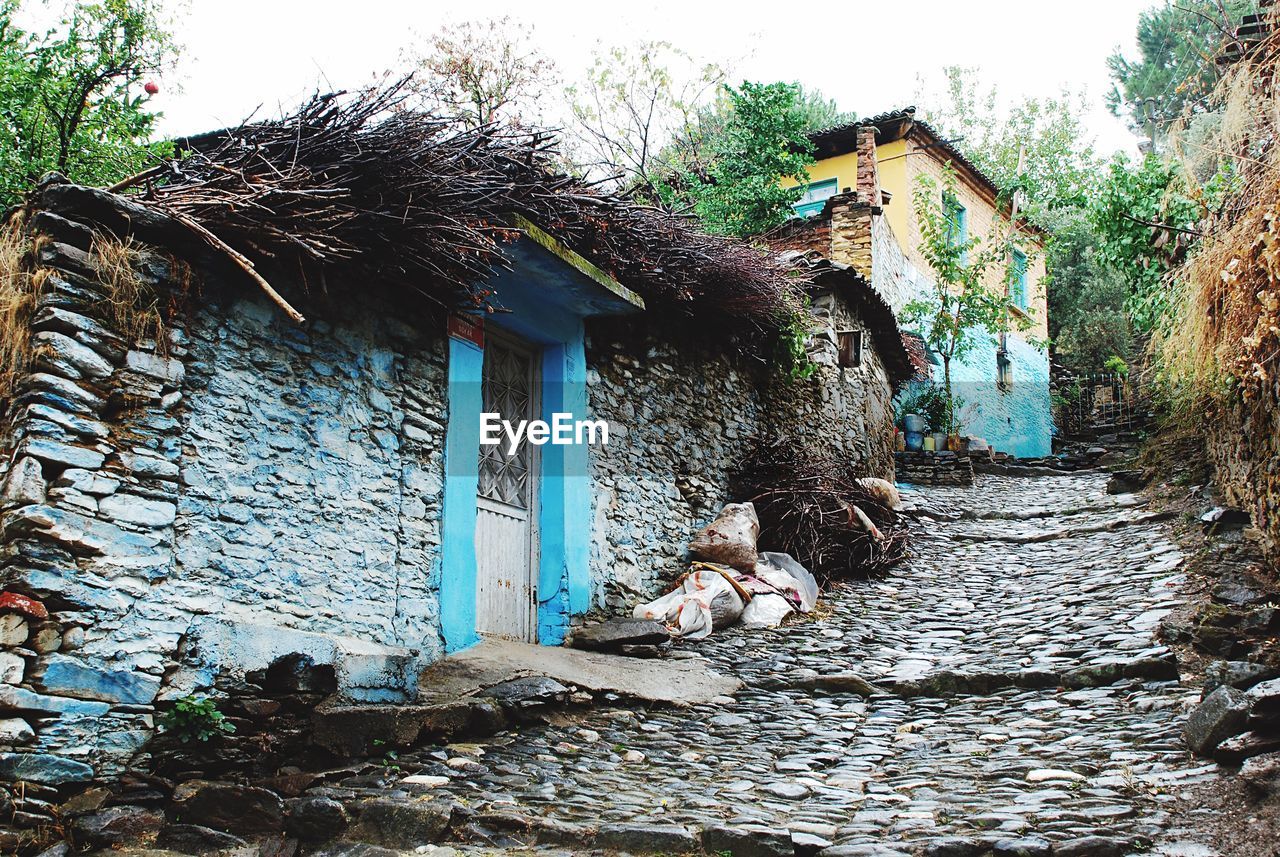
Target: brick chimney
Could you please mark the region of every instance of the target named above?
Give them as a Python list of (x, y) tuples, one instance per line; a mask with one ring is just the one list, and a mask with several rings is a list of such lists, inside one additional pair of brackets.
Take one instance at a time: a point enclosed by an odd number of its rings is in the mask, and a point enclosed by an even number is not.
[(863, 126), (857, 130), (857, 182), (856, 189), (859, 200), (873, 208), (873, 214), (879, 214), (882, 203), (878, 174), (875, 135), (875, 127)]
[(872, 217), (880, 213), (882, 201), (879, 183), (875, 147), (875, 128), (862, 126), (858, 129), (857, 148), (857, 167), (856, 186), (852, 192), (840, 194), (831, 200), (831, 260), (851, 266), (870, 281), (872, 274)]

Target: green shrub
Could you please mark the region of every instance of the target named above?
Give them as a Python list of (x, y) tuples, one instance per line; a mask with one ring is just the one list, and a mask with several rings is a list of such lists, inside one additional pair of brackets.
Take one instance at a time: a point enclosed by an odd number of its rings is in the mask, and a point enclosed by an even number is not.
[(172, 709), (164, 713), (160, 719), (160, 726), (167, 734), (171, 734), (184, 744), (193, 741), (205, 742), (217, 735), (234, 733), (236, 729), (218, 709), (216, 701), (205, 697), (186, 696), (177, 700)]

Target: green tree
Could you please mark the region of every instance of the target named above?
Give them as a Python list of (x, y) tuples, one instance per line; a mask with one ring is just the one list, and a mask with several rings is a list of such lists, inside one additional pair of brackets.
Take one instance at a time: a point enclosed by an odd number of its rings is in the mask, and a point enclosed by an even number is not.
[(857, 113), (841, 110), (834, 99), (828, 98), (818, 89), (805, 87), (797, 83), (797, 109), (803, 117), (805, 130), (810, 132), (823, 130), (841, 125), (850, 124), (857, 120)]
[(1009, 318), (1021, 318), (1010, 312), (1011, 305), (1007, 295), (993, 292), (988, 285), (992, 273), (999, 271), (1006, 281), (1013, 276), (1011, 250), (1016, 246), (1027, 249), (1014, 233), (1002, 234), (997, 231), (984, 240), (976, 236), (961, 240), (955, 229), (950, 201), (955, 198), (957, 182), (954, 170), (948, 165), (940, 183), (925, 175), (918, 177), (911, 202), (921, 229), (921, 249), (934, 274), (929, 297), (909, 302), (902, 311), (902, 322), (917, 327), (930, 347), (942, 360), (946, 401), (946, 430), (951, 434), (960, 430), (957, 402), (952, 383), (951, 369), (953, 361), (962, 360), (980, 343), (989, 342), (1008, 326)]
[(1127, 287), (1125, 306), (1136, 329), (1145, 333), (1155, 329), (1169, 313), (1171, 294), (1164, 278), (1171, 268), (1180, 261), (1199, 236), (1198, 227), (1208, 210), (1217, 183), (1205, 194), (1195, 194), (1188, 188), (1182, 171), (1156, 154), (1148, 154), (1135, 165), (1125, 155), (1117, 155), (1109, 165), (1106, 178), (1090, 211), (1091, 224), (1097, 237), (1097, 257), (1104, 264), (1117, 272)]
[(1235, 29), (1245, 15), (1258, 13), (1258, 0), (1165, 0), (1140, 14), (1137, 32), (1138, 56), (1131, 60), (1118, 50), (1109, 58), (1108, 65), (1114, 85), (1107, 98), (1108, 107), (1117, 117), (1126, 117), (1136, 133), (1146, 136), (1159, 136), (1174, 119), (1208, 109), (1208, 97), (1219, 78), (1219, 69), (1214, 60), (1223, 46), (1235, 40)]
[(791, 207), (803, 193), (801, 186), (783, 187), (780, 183), (785, 177), (807, 182), (807, 167), (813, 163), (813, 148), (807, 138), (800, 89), (797, 84), (744, 82), (739, 88), (723, 87), (726, 113), (722, 124), (708, 132), (704, 123), (698, 137), (698, 160), (678, 160), (660, 191), (667, 204), (690, 207), (711, 233), (743, 237), (763, 232), (784, 222), (791, 215)]
[(999, 186), (1008, 204), (1017, 192), (1020, 213), (1036, 221), (1046, 211), (1083, 204), (1096, 185), (1100, 167), (1085, 120), (1087, 105), (1083, 96), (1064, 91), (1055, 96), (1023, 98), (1003, 108), (996, 87), (982, 85), (976, 69), (951, 66), (944, 69), (945, 84), (940, 94), (920, 93), (931, 104), (922, 115), (947, 138), (958, 139), (958, 147)]
[(15, 23), (19, 0), (0, 0), (0, 200), (12, 205), (32, 183), (48, 171), (58, 170), (74, 181), (89, 184), (107, 184), (138, 171), (168, 146), (149, 142), (157, 115), (147, 106), (151, 94), (143, 89), (144, 79), (165, 69), (175, 55), (174, 44), (159, 17), (154, 0), (104, 0), (73, 5), (58, 26), (42, 34), (27, 32)]

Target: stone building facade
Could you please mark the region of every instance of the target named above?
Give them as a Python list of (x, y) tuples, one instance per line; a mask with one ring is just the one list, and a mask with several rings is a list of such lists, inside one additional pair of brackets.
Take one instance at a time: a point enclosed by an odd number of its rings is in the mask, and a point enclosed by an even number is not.
[[(993, 183), (925, 124), (914, 119), (914, 108), (814, 134), (818, 161), (810, 170), (811, 188), (827, 182), (833, 192), (819, 211), (795, 219), (772, 236), (776, 247), (816, 253), (854, 268), (866, 277), (897, 314), (911, 301), (928, 300), (934, 292), (933, 276), (923, 250), (923, 238), (912, 198), (923, 175), (940, 186), (947, 167), (956, 172), (955, 201), (964, 213), (964, 232), (989, 242), (1009, 223)], [(978, 343), (968, 356), (952, 365), (953, 386), (967, 406), (962, 410), (963, 433), (984, 438), (992, 447), (1024, 458), (1050, 454), (1053, 433), (1047, 353), (1041, 343), (1048, 338), (1044, 253), (1035, 233), (1026, 238), (1036, 250), (1026, 257), (1026, 309), (1011, 306), (1010, 330), (995, 337), (982, 330), (971, 333)], [(1006, 293), (1005, 269), (993, 266), (985, 284), (994, 293)], [(941, 365), (933, 366), (933, 382), (941, 380)]]
[[(117, 776), (144, 755), (159, 713), (178, 697), (209, 694), (224, 676), (242, 677), (295, 654), (332, 667), (342, 702), (393, 703), (413, 699), (421, 666), (480, 638), (477, 544), (476, 412), (484, 393), (479, 372), (499, 337), (523, 337), (539, 356), (542, 405), (609, 421), (610, 443), (571, 454), (547, 447), (538, 477), (539, 554), (531, 559), (533, 624), (526, 639), (558, 644), (569, 625), (590, 610), (620, 610), (654, 594), (680, 569), (689, 537), (728, 500), (728, 474), (756, 434), (783, 432), (838, 451), (880, 477), (892, 474), (891, 397), (910, 369), (890, 310), (855, 272), (836, 265), (818, 271), (812, 293), (814, 376), (785, 382), (744, 342), (648, 314), (631, 294), (546, 237), (513, 243), (509, 269), (493, 279), (512, 311), (476, 322), (381, 291), (376, 284), (330, 283), (327, 296), (311, 296), (308, 324), (297, 326), (247, 283), (210, 264), (189, 272), (161, 246), (132, 245), (132, 268), (141, 282), (175, 306), (160, 334), (133, 338), (120, 329), (95, 247), (100, 224), (66, 208), (38, 211), (29, 223), (45, 279), (30, 321), (34, 359), (5, 404), (0, 619), (0, 779), (63, 786)], [(838, 366), (837, 341), (852, 332), (865, 342), (858, 366)]]

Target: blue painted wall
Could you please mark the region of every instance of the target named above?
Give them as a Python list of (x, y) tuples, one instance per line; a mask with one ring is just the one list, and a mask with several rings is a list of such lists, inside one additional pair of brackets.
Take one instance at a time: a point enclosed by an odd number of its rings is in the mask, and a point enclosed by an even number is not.
[[(1032, 346), (1014, 332), (1007, 335), (1007, 348), (1013, 367), (1013, 385), (1005, 392), (997, 386), (997, 347), (995, 339), (984, 333), (977, 333), (980, 342), (963, 361), (952, 365), (953, 390), (965, 401), (965, 408), (961, 413), (964, 434), (983, 437), (995, 449), (1020, 457), (1038, 457), (1050, 455), (1053, 427), (1049, 383), (1049, 361), (1045, 352)], [(942, 366), (933, 366), (933, 381), (942, 383)]]
[[(479, 415), (483, 406), (481, 380), (483, 351), (473, 343), (450, 337), (448, 343), (448, 418), (445, 448), (445, 481), (442, 511), (440, 589), (441, 630), (447, 653), (469, 647), (480, 640), (476, 630), (476, 559), (474, 539), (477, 510), (479, 431)], [(460, 415), (476, 415), (472, 418), (458, 418)]]

